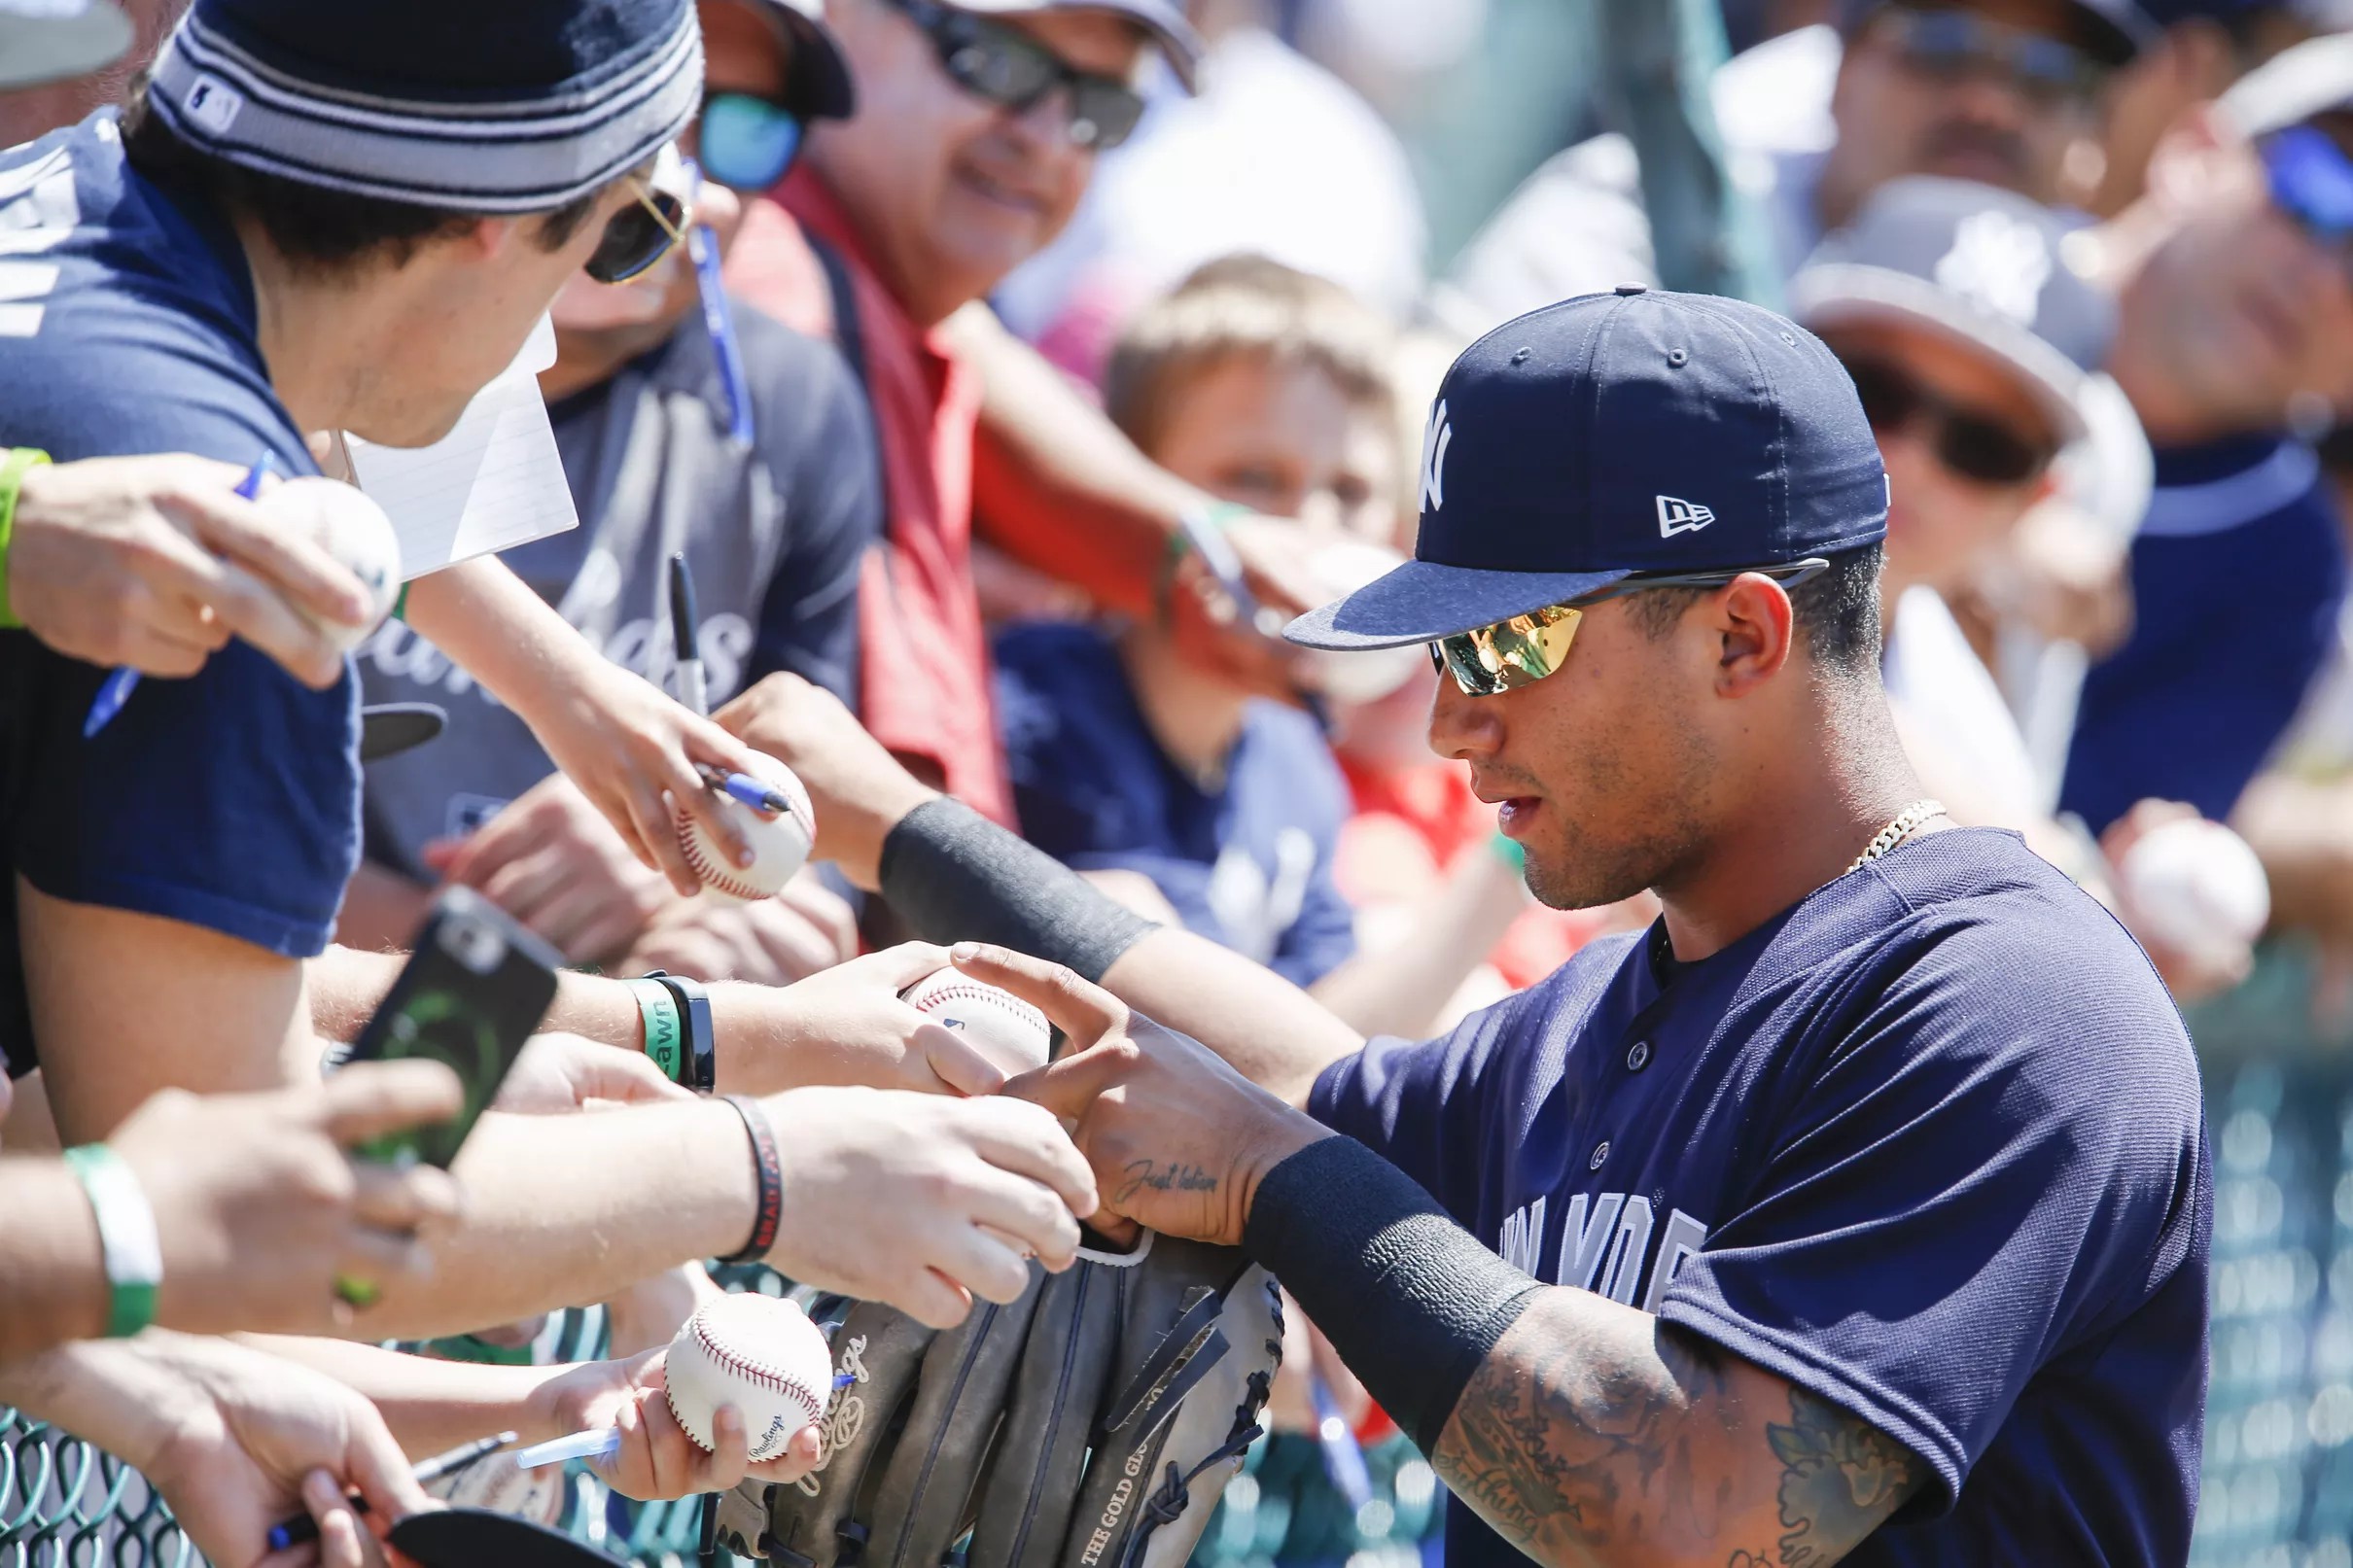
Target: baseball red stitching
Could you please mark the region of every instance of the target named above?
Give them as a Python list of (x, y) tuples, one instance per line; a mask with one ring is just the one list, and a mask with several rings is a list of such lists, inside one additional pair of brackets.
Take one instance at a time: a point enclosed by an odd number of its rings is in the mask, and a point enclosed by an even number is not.
[(699, 882), (721, 892), (752, 902), (759, 901), (772, 895), (735, 879), (731, 873), (712, 865), (701, 852), (698, 839), (699, 825), (688, 814), (682, 813), (677, 818), (678, 835), (684, 856)]
[(1008, 1012), (1019, 1021), (1043, 1028), (1047, 1026), (1045, 1015), (1034, 1006), (1008, 994), (973, 982), (965, 982), (946, 985), (922, 996), (915, 1004), (920, 1012), (931, 1010), (937, 1004), (956, 999), (969, 999), (986, 1002), (1001, 1012)]
[(826, 1401), (818, 1399), (806, 1385), (751, 1363), (713, 1338), (709, 1322), (699, 1313), (691, 1325), (696, 1342), (717, 1362), (726, 1370), (773, 1393), (795, 1396), (816, 1405), (817, 1415), (813, 1420), (823, 1417)]

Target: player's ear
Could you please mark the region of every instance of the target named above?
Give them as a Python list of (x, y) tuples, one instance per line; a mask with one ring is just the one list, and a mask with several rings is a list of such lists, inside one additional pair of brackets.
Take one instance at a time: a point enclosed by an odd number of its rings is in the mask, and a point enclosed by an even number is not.
[(1794, 611), (1785, 589), (1769, 577), (1750, 572), (1716, 593), (1706, 602), (1718, 646), (1717, 694), (1733, 698), (1747, 695), (1780, 673), (1790, 658), (1796, 634)]

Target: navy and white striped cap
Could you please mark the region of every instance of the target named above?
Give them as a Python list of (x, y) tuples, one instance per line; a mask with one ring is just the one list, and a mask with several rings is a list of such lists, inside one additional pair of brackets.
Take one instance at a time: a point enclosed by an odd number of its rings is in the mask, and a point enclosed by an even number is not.
[(681, 134), (699, 107), (704, 81), (700, 34), (690, 0), (197, 0), (158, 55), (148, 92), (151, 108), (184, 143), (234, 164), (310, 186), (470, 214), (524, 214), (557, 209), (609, 184)]

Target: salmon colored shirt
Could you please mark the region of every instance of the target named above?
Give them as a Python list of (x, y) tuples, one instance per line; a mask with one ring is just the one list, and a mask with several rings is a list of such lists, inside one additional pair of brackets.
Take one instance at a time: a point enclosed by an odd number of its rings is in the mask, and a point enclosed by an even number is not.
[(971, 564), (973, 453), (981, 400), (980, 377), (954, 355), (938, 332), (915, 323), (879, 279), (844, 208), (813, 169), (803, 164), (763, 199), (751, 202), (727, 261), (728, 288), (764, 311), (812, 335), (838, 338), (827, 279), (807, 236), (825, 244), (843, 261), (852, 283), (869, 400), (877, 427), (887, 508), (886, 538), (868, 556), (860, 582), (861, 718), (877, 739), (966, 803), (1001, 823), (1012, 825), (1011, 796), (993, 704), (991, 669)]

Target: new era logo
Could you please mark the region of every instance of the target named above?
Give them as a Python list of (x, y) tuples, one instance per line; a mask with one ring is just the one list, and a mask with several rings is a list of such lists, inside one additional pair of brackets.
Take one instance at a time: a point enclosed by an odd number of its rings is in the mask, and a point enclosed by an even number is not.
[(1709, 507), (1679, 499), (1662, 495), (1655, 497), (1662, 538), (1670, 538), (1678, 534), (1704, 529), (1716, 520), (1714, 512)]

